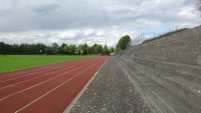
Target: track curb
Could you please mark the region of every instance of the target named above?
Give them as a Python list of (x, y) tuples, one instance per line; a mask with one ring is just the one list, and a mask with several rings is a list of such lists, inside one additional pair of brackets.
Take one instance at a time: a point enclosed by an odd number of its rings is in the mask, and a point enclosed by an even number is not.
[(84, 92), (86, 89), (90, 84), (95, 77), (106, 63), (110, 57), (108, 57), (108, 58), (99, 69), (91, 78), (88, 82), (80, 92), (71, 103), (64, 111), (63, 113), (69, 113), (72, 108), (81, 96)]

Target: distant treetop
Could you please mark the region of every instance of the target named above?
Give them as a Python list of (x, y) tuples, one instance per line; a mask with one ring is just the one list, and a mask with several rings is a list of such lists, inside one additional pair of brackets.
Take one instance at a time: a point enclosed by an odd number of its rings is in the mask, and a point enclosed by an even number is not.
[(116, 48), (115, 52), (117, 52), (121, 50), (123, 50), (127, 47), (130, 42), (131, 41), (130, 36), (126, 35), (124, 36), (122, 36), (118, 42), (116, 46)]

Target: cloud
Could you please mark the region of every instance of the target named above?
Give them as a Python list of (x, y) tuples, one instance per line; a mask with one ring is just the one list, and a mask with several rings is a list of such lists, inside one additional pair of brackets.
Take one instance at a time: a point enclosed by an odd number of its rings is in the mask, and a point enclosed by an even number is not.
[(0, 41), (10, 42), (9, 43), (40, 42), (49, 44), (53, 42), (63, 43), (62, 42), (77, 44), (84, 43), (94, 44), (95, 43), (107, 44), (111, 46), (115, 46), (115, 44), (121, 36), (127, 34), (134, 38), (144, 32), (152, 32), (157, 31), (162, 32), (162, 30), (168, 30), (173, 29), (177, 26), (182, 27), (191, 27), (196, 26), (200, 24), (200, 19), (189, 11), (193, 8), (192, 1), (186, 0), (170, 0), (166, 1), (162, 0), (42, 0), (44, 1), (38, 0), (0, 0)]
[(87, 29), (86, 31), (85, 29), (83, 36), (87, 36), (86, 37), (90, 36), (94, 34), (94, 30), (92, 29)]
[[(112, 26), (116, 25), (124, 27), (127, 26), (133, 27), (131, 25), (138, 27), (138, 22), (142, 22), (142, 20), (147, 21), (154, 23), (161, 23), (165, 22), (165, 23), (177, 21), (181, 21), (179, 14), (180, 8), (186, 7), (186, 0), (180, 0), (176, 1), (170, 0), (166, 1), (158, 0), (142, 0), (144, 1), (136, 0), (135, 2), (130, 0), (121, 1), (121, 0), (102, 1), (98, 0), (97, 1), (89, 0), (70, 0), (66, 1), (62, 0), (46, 0), (42, 3), (35, 1), (37, 2), (31, 2), (21, 3), (21, 7), (25, 7), (15, 13), (17, 14), (12, 16), (12, 25), (7, 29), (13, 29), (12, 26), (14, 26), (14, 31), (39, 30), (37, 29), (44, 30), (50, 30), (84, 28), (103, 28)], [(0, 30), (4, 31), (8, 31), (5, 26), (0, 26)], [(11, 21), (11, 18), (8, 18), (4, 20), (7, 23)], [(32, 12), (27, 11), (27, 5), (31, 10)], [(23, 23), (25, 23), (27, 27), (22, 27)], [(13, 20), (14, 17), (17, 20)], [(19, 19), (22, 20), (24, 21), (19, 21)], [(142, 28), (142, 25), (139, 27)], [(20, 17), (17, 16), (20, 15)], [(148, 25), (143, 25), (146, 26)]]
[(11, 13), (12, 10), (15, 9), (19, 2), (19, 0), (0, 0), (0, 17), (3, 16), (5, 17), (6, 16)]
[(43, 15), (44, 14), (49, 14), (55, 12), (61, 5), (57, 3), (52, 3), (50, 4), (42, 4), (34, 6), (31, 7), (31, 10), (37, 13), (39, 13)]
[(114, 46), (120, 36), (124, 35), (123, 32), (121, 32), (117, 29), (114, 28), (111, 34), (106, 33), (106, 31), (101, 30), (97, 30), (95, 31), (89, 28), (87, 29), (76, 29), (72, 30), (56, 31), (32, 31), (13, 33), (1, 33), (0, 36), (0, 40), (3, 41), (11, 43), (9, 44), (16, 43), (39, 43), (43, 42), (45, 44), (49, 45), (54, 42), (56, 42), (60, 44), (64, 43), (73, 44), (79, 45), (80, 44), (86, 43), (90, 45), (96, 44), (100, 44), (104, 45), (106, 44), (110, 47)]
[(7, 16), (7, 14), (11, 13), (10, 10), (3, 10), (1, 11), (0, 12), (0, 16)]

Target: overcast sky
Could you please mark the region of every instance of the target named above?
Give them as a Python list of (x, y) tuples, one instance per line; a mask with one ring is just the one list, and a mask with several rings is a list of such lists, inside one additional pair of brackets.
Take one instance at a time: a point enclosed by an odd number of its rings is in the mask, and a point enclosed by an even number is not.
[(164, 32), (178, 28), (188, 27), (189, 28), (197, 26), (201, 24), (201, 17), (198, 16), (192, 13), (194, 8), (192, 0), (0, 0), (0, 41), (11, 44), (16, 43), (40, 43), (49, 44), (56, 42), (60, 44), (64, 42), (70, 44), (81, 44), (86, 43), (90, 45), (95, 43), (104, 45), (105, 43), (109, 46), (115, 46), (120, 37), (124, 35), (130, 35), (132, 39), (133, 39), (142, 33)]

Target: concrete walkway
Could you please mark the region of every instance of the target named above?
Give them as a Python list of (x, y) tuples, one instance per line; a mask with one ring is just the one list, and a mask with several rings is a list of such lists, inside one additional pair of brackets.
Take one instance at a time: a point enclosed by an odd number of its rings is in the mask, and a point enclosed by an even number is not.
[(105, 64), (90, 84), (86, 89), (82, 95), (75, 104), (71, 110), (70, 113), (151, 113), (151, 109), (149, 108), (147, 103), (146, 103), (130, 81), (123, 71), (120, 66), (116, 61), (114, 57), (110, 57), (106, 64)]

